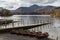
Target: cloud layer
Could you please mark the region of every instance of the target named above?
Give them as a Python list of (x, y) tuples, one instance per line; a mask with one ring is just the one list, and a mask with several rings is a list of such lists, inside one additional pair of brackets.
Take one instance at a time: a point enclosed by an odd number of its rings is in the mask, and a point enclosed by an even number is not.
[(51, 5), (56, 6), (60, 6), (60, 0), (0, 0), (0, 7), (2, 7), (10, 10), (14, 10), (22, 6), (28, 6), (26, 7), (33, 5), (33, 4), (42, 5)]

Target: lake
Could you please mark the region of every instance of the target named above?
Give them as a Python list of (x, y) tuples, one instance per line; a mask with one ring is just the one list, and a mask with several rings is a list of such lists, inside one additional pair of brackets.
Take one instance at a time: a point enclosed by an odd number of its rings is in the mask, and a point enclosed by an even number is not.
[[(59, 31), (60, 31), (60, 19), (59, 18), (52, 18), (50, 15), (14, 15), (10, 17), (0, 17), (0, 19), (9, 19), (10, 20), (18, 21), (14, 23), (14, 26), (18, 26), (17, 24), (19, 23), (19, 26), (21, 26), (21, 25), (30, 25), (30, 24), (37, 24), (38, 23), (44, 22), (47, 21), (47, 22), (51, 22), (51, 24), (48, 24), (48, 25), (39, 26), (40, 27), (32, 28), (32, 29), (27, 29), (31, 31), (42, 31), (42, 32), (48, 32), (49, 33), (49, 38), (52, 38), (52, 39), (57, 39), (58, 36), (58, 40), (60, 40), (60, 32)], [(27, 38), (27, 37), (24, 37), (22, 38), (22, 36), (12, 35), (11, 34), (3, 34), (0, 37), (2, 40), (4, 40), (4, 37), (7, 40), (11, 39), (11, 40), (28, 40), (29, 39), (29, 37)], [(6, 25), (7, 27), (12, 27), (12, 25), (10, 24), (9, 25)], [(33, 38), (30, 38), (30, 39), (32, 39), (32, 40), (38, 40), (34, 38), (34, 39)], [(0, 26), (5, 28), (4, 26)], [(17, 39), (15, 39), (16, 37)], [(6, 38), (7, 38), (7, 39)], [(22, 38), (22, 39), (21, 38)]]

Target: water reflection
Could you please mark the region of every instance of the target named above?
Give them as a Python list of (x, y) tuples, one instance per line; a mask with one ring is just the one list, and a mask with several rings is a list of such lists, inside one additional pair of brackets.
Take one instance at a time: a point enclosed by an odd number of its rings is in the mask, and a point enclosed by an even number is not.
[[(18, 26), (22, 25), (35, 24), (40, 23), (46, 21), (51, 22), (51, 24), (40, 26), (35, 28), (29, 29), (27, 30), (33, 31), (37, 31), (48, 32), (50, 34), (49, 38), (56, 39), (58, 35), (58, 39), (60, 39), (60, 31), (59, 33), (60, 29), (60, 19), (52, 18), (49, 16), (23, 16), (19, 15), (15, 15), (11, 17), (0, 17), (2, 19), (11, 19), (15, 21), (20, 21), (15, 23), (14, 22), (14, 26), (17, 26), (20, 25)], [(5, 27), (9, 27), (8, 26), (12, 27), (12, 24), (10, 24)], [(17, 25), (17, 24), (18, 24), (19, 25)]]

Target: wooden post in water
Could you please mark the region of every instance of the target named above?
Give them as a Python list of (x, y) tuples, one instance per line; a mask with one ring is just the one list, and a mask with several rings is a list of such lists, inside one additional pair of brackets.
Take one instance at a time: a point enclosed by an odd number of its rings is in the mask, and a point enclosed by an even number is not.
[(37, 29), (38, 32), (38, 27), (36, 27)]
[(35, 32), (35, 27), (34, 30)]
[(12, 21), (12, 27), (14, 27), (14, 23)]
[(6, 27), (6, 23), (7, 19), (5, 22), (5, 29)]
[(57, 40), (58, 40), (58, 35), (56, 39)]
[(19, 27), (19, 23), (18, 21), (18, 25)]
[[(43, 32), (45, 31), (45, 28), (43, 24)], [(41, 22), (43, 23), (43, 21)]]
[(23, 23), (22, 22), (22, 18), (21, 21), (21, 26)]
[(23, 21), (23, 26), (24, 24), (24, 19)]

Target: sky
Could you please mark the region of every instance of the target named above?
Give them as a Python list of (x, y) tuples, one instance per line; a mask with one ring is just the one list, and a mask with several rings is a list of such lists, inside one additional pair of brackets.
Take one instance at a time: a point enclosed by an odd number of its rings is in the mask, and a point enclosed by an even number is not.
[(0, 0), (0, 7), (1, 7), (11, 10), (15, 10), (20, 7), (28, 7), (34, 4), (41, 6), (45, 6), (49, 5), (56, 6), (60, 6), (60, 0)]

